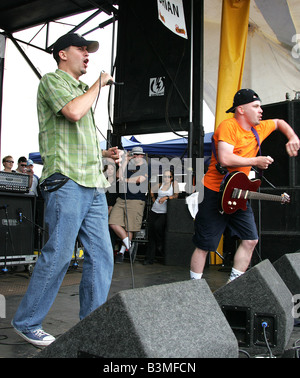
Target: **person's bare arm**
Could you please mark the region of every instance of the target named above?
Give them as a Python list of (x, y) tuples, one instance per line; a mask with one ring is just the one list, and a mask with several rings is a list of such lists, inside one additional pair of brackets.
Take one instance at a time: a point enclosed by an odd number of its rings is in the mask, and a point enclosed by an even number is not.
[[(97, 97), (99, 91), (100, 85), (100, 76), (99, 78), (87, 91), (87, 92), (77, 97), (72, 100), (62, 108), (61, 112), (68, 120), (72, 122), (76, 122), (80, 120), (89, 111)], [(114, 79), (107, 73), (103, 72), (101, 75), (101, 87), (107, 85), (108, 81)]]
[(292, 128), (288, 123), (281, 119), (274, 119), (275, 124), (277, 129), (287, 137), (288, 141), (286, 144), (286, 150), (289, 156), (297, 156), (300, 146), (299, 138), (298, 137)]
[(218, 155), (220, 164), (224, 167), (241, 167), (256, 166), (261, 169), (267, 169), (270, 164), (274, 161), (270, 156), (259, 156), (248, 158), (239, 156), (233, 153), (234, 146), (223, 141), (219, 141), (218, 146)]

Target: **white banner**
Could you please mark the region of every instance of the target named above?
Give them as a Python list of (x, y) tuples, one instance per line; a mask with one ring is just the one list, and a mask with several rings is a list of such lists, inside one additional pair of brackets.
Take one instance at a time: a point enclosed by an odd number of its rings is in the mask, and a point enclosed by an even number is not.
[(158, 17), (161, 22), (169, 29), (176, 34), (186, 39), (188, 38), (187, 33), (185, 21), (183, 5), (181, 0), (169, 0), (171, 1), (163, 0), (157, 0), (158, 10)]

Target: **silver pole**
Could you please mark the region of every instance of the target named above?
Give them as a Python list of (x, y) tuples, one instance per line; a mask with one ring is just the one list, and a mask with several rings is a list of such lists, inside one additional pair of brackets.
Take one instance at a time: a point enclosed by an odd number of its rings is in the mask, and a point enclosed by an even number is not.
[(194, 19), (193, 15), (194, 9), (194, 4), (193, 0), (191, 0), (191, 28), (190, 35), (191, 33), (190, 40), (190, 44), (191, 48), (190, 55), (190, 104), (189, 121), (192, 122), (193, 120), (193, 23)]
[[(112, 144), (112, 134), (113, 130), (111, 122), (113, 121), (113, 113), (114, 113), (113, 109), (114, 103), (113, 101), (114, 87), (112, 84), (109, 89), (109, 95), (110, 93), (109, 102), (109, 111), (110, 111), (108, 123), (107, 134), (107, 150)], [(113, 16), (113, 20), (112, 39), (111, 62), (111, 76), (113, 76), (114, 64), (115, 43), (115, 16)]]
[(187, 184), (189, 192), (192, 193), (192, 189), (193, 183), (192, 181), (193, 177), (193, 166), (192, 162), (193, 148), (193, 131), (194, 133), (193, 126), (193, 57), (193, 22), (194, 18), (193, 13), (194, 9), (193, 4), (194, 6), (193, 0), (191, 0), (191, 16), (190, 39), (190, 95), (189, 116), (189, 120), (188, 143), (188, 180)]

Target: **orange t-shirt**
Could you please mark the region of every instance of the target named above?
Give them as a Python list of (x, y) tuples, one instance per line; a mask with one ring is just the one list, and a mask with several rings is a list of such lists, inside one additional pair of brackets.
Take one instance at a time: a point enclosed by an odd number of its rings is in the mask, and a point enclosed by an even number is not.
[[(213, 139), (215, 143), (216, 150), (216, 154), (218, 157), (218, 141), (223, 141), (234, 146), (233, 153), (243, 157), (255, 157), (259, 151), (259, 147), (255, 136), (253, 132), (244, 130), (239, 124), (235, 118), (232, 118), (222, 121), (214, 133)], [(217, 162), (213, 153), (212, 152), (211, 161), (208, 170), (204, 177), (204, 185), (208, 188), (215, 191), (219, 191), (220, 185), (224, 177), (217, 170), (215, 166)], [(259, 125), (255, 126), (255, 128), (259, 136), (260, 143), (270, 135), (275, 129), (275, 122), (272, 120), (267, 120), (265, 121), (261, 121)], [(251, 170), (251, 166), (247, 167), (239, 167), (227, 168), (229, 172), (236, 171), (242, 171), (248, 176)]]

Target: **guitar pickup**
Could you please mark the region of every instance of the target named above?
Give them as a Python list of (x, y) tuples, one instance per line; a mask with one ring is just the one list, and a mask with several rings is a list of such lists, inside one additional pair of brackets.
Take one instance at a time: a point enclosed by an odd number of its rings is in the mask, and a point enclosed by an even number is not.
[(247, 199), (249, 192), (248, 190), (244, 190), (236, 188), (234, 188), (232, 194), (231, 198), (240, 199), (240, 198), (245, 199)]

